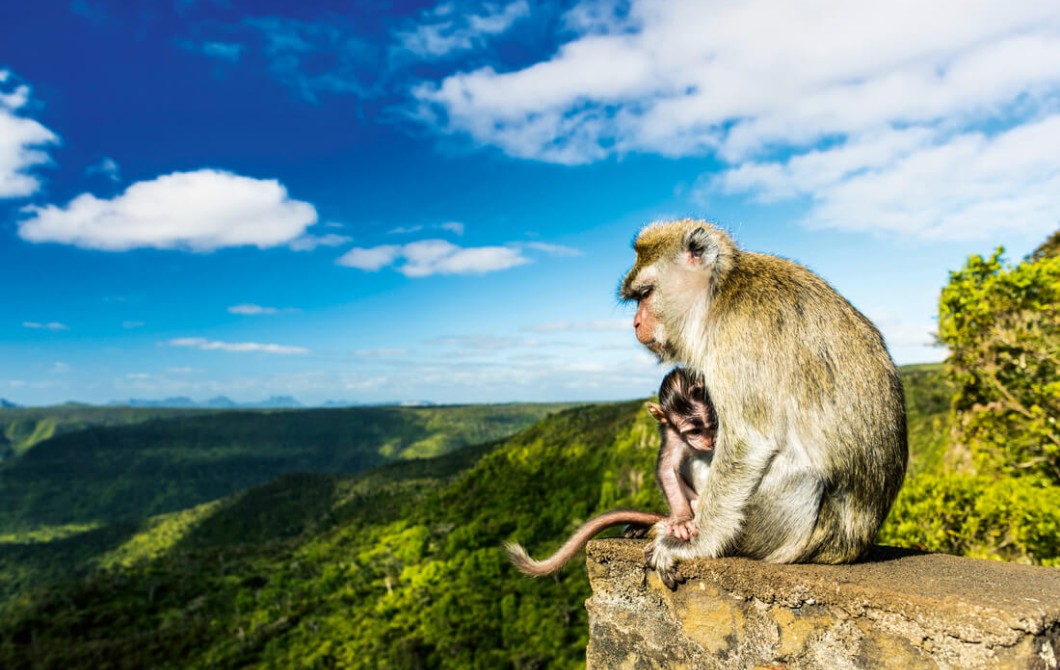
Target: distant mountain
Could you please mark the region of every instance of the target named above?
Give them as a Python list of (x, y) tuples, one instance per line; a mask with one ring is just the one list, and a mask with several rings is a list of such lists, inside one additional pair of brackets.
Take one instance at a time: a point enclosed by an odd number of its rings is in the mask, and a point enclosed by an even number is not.
[(209, 408), (222, 409), (228, 409), (235, 408), (238, 406), (236, 402), (227, 397), (222, 395), (211, 398), (202, 403), (198, 403), (197, 406), (201, 406)]
[(16, 408), (20, 406), (7, 400), (0, 397), (0, 408), (6, 409), (11, 408)]
[(323, 408), (339, 408), (354, 407), (363, 405), (364, 403), (354, 401), (332, 400), (327, 400), (320, 406)]
[(144, 408), (210, 409), (284, 409), (303, 408), (302, 404), (291, 396), (273, 396), (263, 401), (239, 403), (225, 396), (221, 395), (199, 402), (185, 396), (172, 397), (160, 400), (132, 399), (124, 401), (113, 401), (108, 405)]
[(238, 406), (242, 408), (274, 408), (279, 409), (288, 408), (292, 409), (304, 407), (298, 400), (291, 396), (272, 396), (265, 400), (257, 403), (243, 403)]

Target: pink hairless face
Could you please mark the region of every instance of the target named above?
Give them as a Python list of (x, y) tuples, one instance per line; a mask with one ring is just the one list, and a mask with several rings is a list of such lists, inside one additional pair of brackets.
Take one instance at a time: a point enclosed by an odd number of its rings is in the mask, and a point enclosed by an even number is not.
[(692, 448), (699, 451), (710, 451), (714, 448), (716, 431), (708, 419), (709, 413), (705, 411), (692, 416), (685, 416), (677, 415), (671, 417), (671, 425), (685, 443)]
[(638, 299), (636, 313), (634, 317), (634, 327), (636, 340), (657, 354), (662, 344), (656, 341), (657, 321), (653, 309), (653, 295), (650, 293)]

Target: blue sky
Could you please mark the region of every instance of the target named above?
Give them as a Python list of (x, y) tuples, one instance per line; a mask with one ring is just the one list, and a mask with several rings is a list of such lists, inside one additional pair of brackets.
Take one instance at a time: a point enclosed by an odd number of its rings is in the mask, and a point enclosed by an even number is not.
[(481, 2), (271, 2), (242, 0), (66, 1), (0, 4), (0, 396), (21, 404), (223, 395), (245, 402), (287, 393), (304, 402), (603, 400), (648, 396), (665, 371), (633, 341), (631, 308), (615, 301), (615, 286), (632, 261), (631, 238), (649, 220), (689, 216), (707, 218), (730, 230), (743, 247), (793, 258), (815, 269), (880, 326), (899, 364), (940, 360), (946, 353), (931, 345), (938, 291), (967, 255), (1005, 245), (1012, 260), (1029, 252), (1060, 223), (1060, 10), (1055, 0), (848, 3), (836, 0)]

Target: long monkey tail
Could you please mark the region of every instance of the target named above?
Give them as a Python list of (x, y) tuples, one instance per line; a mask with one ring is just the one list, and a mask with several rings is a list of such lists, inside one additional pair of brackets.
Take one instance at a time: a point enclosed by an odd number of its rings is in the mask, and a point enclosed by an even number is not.
[(518, 570), (531, 577), (538, 577), (553, 573), (562, 567), (596, 534), (609, 527), (621, 524), (633, 524), (649, 526), (668, 517), (654, 513), (625, 510), (618, 510), (598, 515), (584, 524), (550, 557), (540, 561), (532, 559), (521, 545), (514, 543), (506, 543), (505, 548), (511, 561)]

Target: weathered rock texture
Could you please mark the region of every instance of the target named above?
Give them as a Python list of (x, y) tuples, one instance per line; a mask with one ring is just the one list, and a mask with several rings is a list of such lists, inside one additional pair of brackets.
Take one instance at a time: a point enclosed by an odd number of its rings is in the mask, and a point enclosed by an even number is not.
[(846, 668), (1019, 668), (1052, 669), (1060, 667), (1060, 570), (878, 547), (866, 562), (843, 566), (770, 564), (744, 559), (703, 560), (681, 564), (681, 572), (688, 580), (673, 593), (643, 563), (644, 540), (611, 539), (588, 544), (588, 568), (593, 594), (586, 604), (591, 624), (587, 663), (591, 670), (667, 668), (825, 668), (831, 670)]

